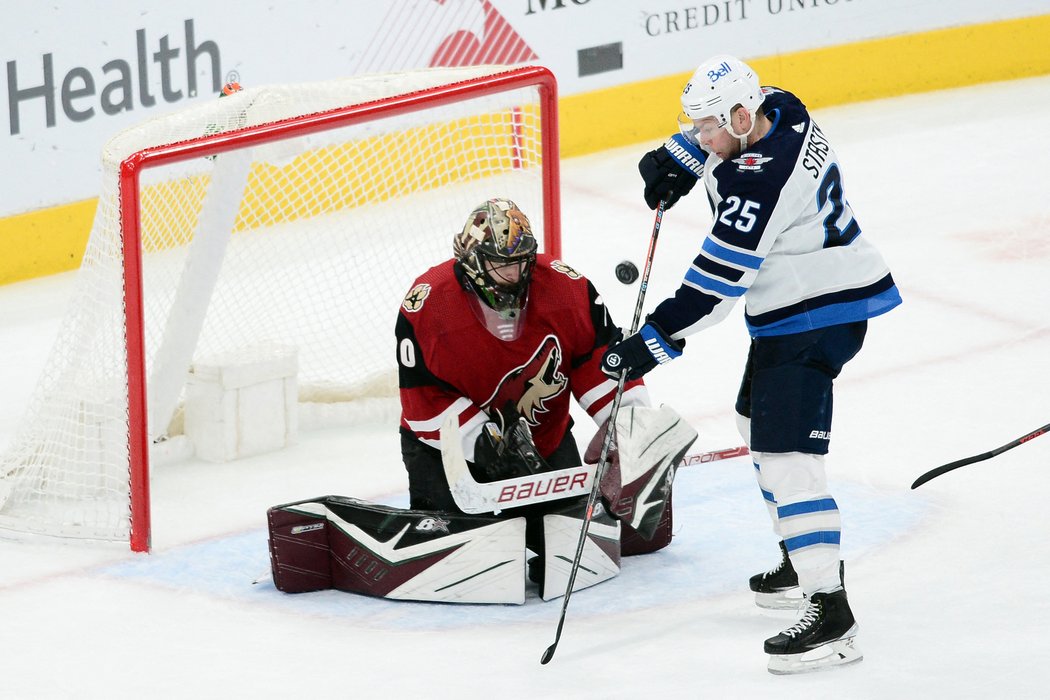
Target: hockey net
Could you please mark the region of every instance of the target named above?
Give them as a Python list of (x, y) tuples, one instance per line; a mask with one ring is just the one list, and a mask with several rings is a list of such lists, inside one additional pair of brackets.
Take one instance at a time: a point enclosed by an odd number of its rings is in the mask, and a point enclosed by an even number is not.
[(558, 255), (556, 87), (546, 69), (489, 66), (369, 76), (322, 83), (252, 88), (132, 127), (103, 148), (103, 190), (71, 304), (11, 449), (0, 456), (0, 529), (67, 537), (129, 541), (136, 552), (149, 549), (149, 463), (179, 432), (188, 371), (195, 359), (256, 347), (293, 347), (297, 352), (300, 407), (326, 416), (330, 407), (397, 399), (393, 328), (399, 305), (417, 275), (451, 256), (451, 239), (476, 204), (494, 196), (512, 198), (528, 214), (545, 250)]

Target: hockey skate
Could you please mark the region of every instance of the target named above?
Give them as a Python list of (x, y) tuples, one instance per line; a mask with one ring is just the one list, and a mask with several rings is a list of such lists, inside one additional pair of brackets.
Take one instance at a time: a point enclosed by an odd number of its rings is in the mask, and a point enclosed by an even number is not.
[(798, 623), (764, 642), (764, 651), (770, 655), (768, 672), (779, 675), (802, 673), (855, 663), (864, 658), (853, 643), (858, 627), (848, 603), (846, 592), (842, 587), (830, 592), (819, 592), (812, 595)]
[(761, 608), (780, 610), (795, 610), (804, 606), (805, 598), (799, 584), (798, 578), (789, 558), (784, 542), (780, 540), (779, 545), (782, 557), (778, 566), (766, 572), (752, 576), (749, 582), (750, 588), (755, 594), (756, 605)]
[[(755, 594), (756, 605), (761, 608), (775, 610), (798, 610), (805, 606), (806, 598), (799, 584), (798, 578), (788, 555), (785, 543), (781, 540), (779, 544), (782, 555), (781, 562), (774, 569), (751, 577), (749, 583), (750, 588)], [(839, 563), (840, 585), (844, 587), (844, 562)]]

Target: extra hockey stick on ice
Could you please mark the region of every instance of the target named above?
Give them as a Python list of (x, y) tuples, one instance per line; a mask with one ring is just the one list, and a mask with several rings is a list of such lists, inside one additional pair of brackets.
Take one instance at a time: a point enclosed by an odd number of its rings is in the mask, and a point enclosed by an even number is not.
[(748, 447), (743, 445), (737, 447), (705, 452), (689, 453), (683, 459), (680, 466), (681, 467), (746, 456), (750, 454)]
[[(587, 539), (588, 530), (599, 495), (602, 477), (606, 469), (617, 418), (627, 376), (627, 370), (623, 369), (620, 373), (610, 412), (609, 423), (610, 429), (606, 431), (585, 511), (577, 547), (570, 571), (554, 641), (544, 652), (541, 658), (541, 664), (547, 664), (554, 656), (563, 630), (567, 609)], [(655, 250), (666, 202), (661, 200), (656, 209), (654, 223), (629, 335), (636, 333), (640, 322), (644, 299), (650, 275)]]
[(912, 490), (923, 484), (940, 475), (964, 466), (989, 459), (1031, 440), (1050, 431), (1050, 424), (1047, 424), (1019, 438), (988, 452), (982, 453), (946, 464), (931, 470), (918, 477), (911, 486)]

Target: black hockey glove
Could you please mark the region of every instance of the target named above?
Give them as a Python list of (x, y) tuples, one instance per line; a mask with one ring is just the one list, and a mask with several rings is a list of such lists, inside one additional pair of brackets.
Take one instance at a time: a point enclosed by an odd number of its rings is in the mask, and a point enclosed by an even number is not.
[(672, 339), (656, 323), (648, 322), (635, 334), (611, 344), (603, 356), (601, 367), (602, 371), (614, 379), (618, 379), (621, 371), (627, 370), (627, 378), (631, 380), (638, 379), (659, 364), (665, 363), (681, 355), (686, 341)]
[(665, 145), (645, 154), (639, 162), (638, 169), (645, 184), (644, 198), (649, 208), (655, 210), (660, 200), (665, 200), (665, 209), (670, 209), (679, 198), (689, 193), (698, 180), (695, 174), (681, 165), (672, 155)]
[(481, 435), (476, 439), (473, 467), (474, 477), (480, 481), (489, 482), (529, 475), (550, 470), (534, 444), (529, 425), (523, 416), (507, 418), (508, 427), (502, 430), (495, 422), (489, 421), (484, 424)]

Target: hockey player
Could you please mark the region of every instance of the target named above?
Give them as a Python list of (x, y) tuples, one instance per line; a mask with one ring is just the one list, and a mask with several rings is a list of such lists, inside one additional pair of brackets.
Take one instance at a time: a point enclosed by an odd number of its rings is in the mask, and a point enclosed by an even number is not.
[[(471, 211), (463, 231), (454, 237), (454, 258), (429, 269), (417, 279), (402, 303), (396, 325), (397, 351), (402, 412), (400, 427), (403, 460), (408, 473), (411, 509), (463, 513), (450, 488), (442, 462), (440, 429), (452, 415), (460, 436), (460, 448), (477, 482), (501, 480), (581, 465), (582, 461), (571, 430), (570, 395), (601, 426), (609, 416), (616, 386), (600, 369), (602, 353), (619, 332), (593, 285), (572, 267), (539, 252), (526, 215), (509, 199), (491, 199)], [(656, 550), (670, 542), (670, 503), (653, 511), (663, 516), (649, 524), (642, 538), (624, 521), (621, 525), (621, 554)], [(564, 502), (508, 509), (503, 516), (527, 516), (527, 544), (537, 554), (544, 551), (541, 515)], [(692, 430), (668, 448), (671, 452), (658, 479), (666, 480), (657, 490), (666, 497), (673, 469), (696, 434)], [(626, 383), (620, 411), (649, 406), (645, 385), (638, 379)], [(543, 578), (533, 564), (530, 578)]]
[(736, 405), (739, 429), (751, 448), (758, 481), (781, 543), (782, 561), (778, 568), (750, 579), (760, 605), (772, 605), (801, 586), (803, 613), (799, 622), (764, 642), (771, 673), (793, 673), (860, 660), (861, 654), (852, 646), (857, 627), (846, 596), (839, 558), (840, 514), (827, 486), (824, 461), (831, 438), (832, 382), (863, 344), (868, 320), (897, 306), (902, 301), (885, 262), (861, 231), (844, 193), (843, 174), (835, 151), (797, 96), (775, 87), (761, 87), (753, 70), (735, 57), (720, 55), (701, 63), (681, 94), (680, 132), (642, 158), (638, 167), (645, 183), (644, 198), (651, 209), (662, 199), (669, 208), (702, 177), (713, 209), (714, 222), (676, 294), (658, 305), (639, 332), (610, 347), (603, 359), (603, 367), (610, 375), (627, 368), (632, 379), (682, 354), (685, 337), (723, 320), (740, 297), (746, 297), (745, 321), (752, 340)]

